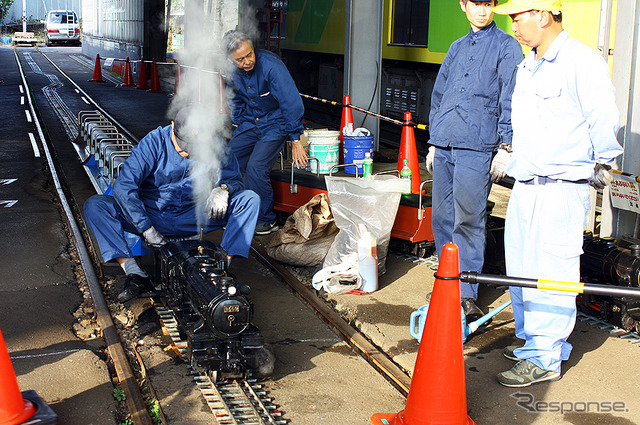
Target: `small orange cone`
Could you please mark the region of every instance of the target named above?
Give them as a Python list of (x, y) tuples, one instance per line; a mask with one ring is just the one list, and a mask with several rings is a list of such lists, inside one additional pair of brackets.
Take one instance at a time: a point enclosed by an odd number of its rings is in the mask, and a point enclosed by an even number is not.
[(125, 71), (124, 76), (124, 83), (121, 85), (124, 87), (132, 87), (134, 86), (130, 60), (128, 56), (126, 59)]
[(18, 386), (16, 377), (2, 333), (0, 331), (0, 424), (5, 425), (11, 425), (23, 423), (34, 415), (36, 411), (32, 401), (24, 400)]
[(443, 247), (427, 317), (420, 345), (405, 409), (397, 414), (375, 413), (370, 419), (374, 425), (476, 425), (467, 413), (464, 362), (462, 336), (462, 324), (460, 318), (460, 299), (458, 257), (458, 247), (452, 243), (448, 243)]
[(401, 142), (397, 169), (399, 173), (403, 167), (403, 160), (408, 158), (408, 164), (412, 174), (411, 176), (412, 184), (412, 193), (415, 194), (419, 193), (421, 181), (417, 151), (413, 126), (411, 126), (412, 116), (410, 112), (405, 112), (404, 117), (404, 121), (401, 138)]
[(149, 90), (147, 90), (147, 93), (161, 93), (163, 92), (160, 86), (159, 77), (156, 63), (155, 59), (152, 60), (151, 79), (151, 86)]
[(147, 80), (146, 63), (145, 65), (144, 57), (142, 57), (140, 61), (140, 68), (138, 74), (138, 83), (136, 87), (136, 89), (141, 89), (148, 90), (149, 86)]
[(343, 135), (346, 132), (352, 132), (355, 127), (351, 109), (348, 105), (352, 104), (351, 103), (349, 95), (344, 95), (343, 102), (343, 107), (341, 119), (339, 141), (340, 139), (339, 150), (339, 164), (344, 164)]
[(99, 54), (97, 54), (94, 69), (93, 78), (87, 81), (90, 82), (105, 82), (102, 78), (102, 76), (100, 58)]

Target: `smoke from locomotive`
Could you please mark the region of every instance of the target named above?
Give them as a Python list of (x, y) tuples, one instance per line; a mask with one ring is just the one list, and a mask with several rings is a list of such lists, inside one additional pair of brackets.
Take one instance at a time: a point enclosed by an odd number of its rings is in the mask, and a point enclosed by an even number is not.
[(208, 373), (214, 380), (245, 378), (250, 371), (257, 378), (269, 376), (273, 371), (275, 360), (271, 352), (265, 347), (263, 334), (251, 323), (253, 316), (253, 306), (247, 297), (250, 291), (249, 286), (237, 283), (234, 277), (227, 273), (228, 261), (225, 251), (210, 242), (201, 240), (188, 240), (168, 243), (156, 252), (156, 279), (162, 289), (164, 301), (173, 312), (179, 325), (181, 336), (187, 341), (187, 357), (192, 368), (199, 373)]

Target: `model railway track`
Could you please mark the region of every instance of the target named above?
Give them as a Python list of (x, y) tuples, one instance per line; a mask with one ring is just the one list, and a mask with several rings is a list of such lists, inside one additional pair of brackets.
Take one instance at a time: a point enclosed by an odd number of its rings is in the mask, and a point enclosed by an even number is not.
[[(273, 403), (273, 399), (269, 397), (265, 386), (250, 378), (245, 380), (233, 380), (225, 382), (213, 382), (210, 376), (197, 373), (188, 365), (191, 374), (205, 401), (219, 424), (223, 425), (230, 424), (262, 424), (279, 425), (288, 423), (282, 416), (282, 412)], [(171, 337), (174, 350), (179, 354), (183, 361), (187, 361), (186, 354), (187, 342), (181, 339), (177, 321), (172, 310), (165, 307), (158, 303), (154, 302), (154, 307), (162, 323), (164, 333)]]
[[(205, 402), (212, 412), (214, 423), (222, 425), (230, 424), (245, 425), (280, 425), (288, 423), (282, 417), (282, 413), (269, 396), (265, 386), (254, 379), (239, 380), (214, 383), (210, 376), (197, 373), (188, 366), (193, 377), (194, 385), (199, 389)], [(24, 53), (24, 58), (33, 72), (47, 77), (51, 82), (43, 91), (47, 100), (61, 122), (70, 140), (76, 139), (78, 123), (75, 117), (58, 94), (56, 90), (64, 85), (56, 77), (42, 72), (30, 53)], [(127, 358), (121, 350), (116, 354), (110, 352), (115, 369), (124, 371), (118, 375), (121, 383), (128, 382), (134, 384), (126, 386), (127, 398), (130, 409), (136, 404), (132, 414), (136, 424), (150, 423), (139, 388), (136, 388), (134, 376)], [(176, 321), (172, 311), (154, 302), (158, 316), (167, 334), (171, 336), (175, 350), (185, 360), (186, 342), (181, 340)], [(92, 279), (88, 276), (87, 281), (95, 281), (97, 289), (91, 291), (95, 304), (105, 307), (98, 310), (98, 320), (106, 337), (110, 335), (109, 346), (122, 347), (114, 341), (121, 337), (115, 332), (106, 334), (105, 329), (115, 330), (103, 295), (96, 278)], [(93, 265), (82, 263), (85, 270), (93, 270)], [(72, 79), (56, 67), (72, 84), (78, 87)], [(97, 103), (84, 92), (85, 97), (97, 107)], [(88, 253), (84, 261), (90, 262)], [(60, 189), (59, 195), (64, 198), (64, 194)], [(77, 245), (82, 242), (78, 237)], [(72, 214), (68, 220), (74, 220)], [(70, 182), (63, 182), (68, 187)], [(52, 165), (52, 172), (56, 171)], [(54, 66), (53, 62), (45, 56)]]

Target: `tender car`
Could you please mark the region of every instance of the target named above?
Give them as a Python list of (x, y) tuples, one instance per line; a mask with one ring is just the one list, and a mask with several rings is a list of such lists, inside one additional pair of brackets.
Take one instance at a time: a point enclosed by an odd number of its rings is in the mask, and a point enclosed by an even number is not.
[(70, 43), (76, 45), (80, 45), (80, 28), (77, 14), (72, 10), (53, 10), (48, 12), (45, 21), (45, 45), (50, 46), (54, 43)]

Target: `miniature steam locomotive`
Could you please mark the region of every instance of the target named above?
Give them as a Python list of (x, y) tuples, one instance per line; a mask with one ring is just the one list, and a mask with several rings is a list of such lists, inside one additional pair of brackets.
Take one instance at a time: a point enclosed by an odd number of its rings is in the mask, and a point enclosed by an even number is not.
[[(624, 237), (617, 241), (612, 238), (601, 238), (595, 237), (589, 232), (585, 232), (581, 260), (581, 276), (584, 281), (636, 288), (640, 287), (640, 241), (629, 237)], [(607, 322), (616, 324), (628, 331), (640, 332), (640, 300), (623, 297), (606, 297), (582, 294), (578, 300), (578, 307), (586, 313), (598, 316)]]
[(247, 286), (236, 282), (235, 278), (227, 273), (228, 258), (225, 252), (214, 244), (203, 240), (187, 240), (168, 243), (156, 252), (155, 262), (156, 282), (161, 288), (166, 306), (172, 309), (178, 323), (181, 336), (187, 343), (187, 358), (191, 366), (196, 372), (208, 374), (212, 380), (243, 379), (251, 372), (257, 378), (269, 376), (273, 371), (275, 361), (272, 353), (265, 347), (263, 334), (252, 324), (253, 307), (247, 296), (251, 289)]

